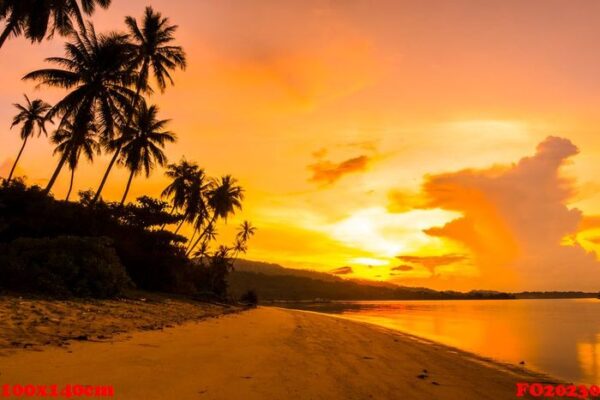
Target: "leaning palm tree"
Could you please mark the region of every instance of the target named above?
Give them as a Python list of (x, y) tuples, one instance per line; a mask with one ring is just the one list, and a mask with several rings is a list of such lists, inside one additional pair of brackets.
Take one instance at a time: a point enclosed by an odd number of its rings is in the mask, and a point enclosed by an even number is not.
[(203, 169), (199, 169), (194, 172), (188, 185), (186, 196), (185, 204), (183, 208), (183, 218), (174, 233), (177, 234), (185, 222), (194, 225), (194, 235), (197, 229), (199, 220), (205, 220), (207, 215), (207, 194), (213, 189), (213, 181), (208, 177)]
[(186, 254), (189, 255), (205, 236), (208, 231), (213, 228), (218, 218), (220, 218), (226, 221), (229, 216), (235, 213), (236, 209), (241, 209), (244, 196), (244, 191), (237, 183), (236, 179), (229, 175), (222, 177), (208, 195), (208, 205), (212, 213), (212, 217), (206, 223), (203, 231), (199, 236), (194, 243), (188, 250)]
[(44, 1), (36, 0), (0, 0), (0, 21), (4, 21), (5, 25), (0, 34), (0, 49), (10, 36), (18, 36), (22, 35), (34, 42), (40, 42), (46, 37), (52, 37), (57, 31), (61, 36), (66, 36), (74, 31), (72, 19), (76, 20), (80, 28), (84, 26), (84, 14), (89, 15), (93, 14), (97, 6), (108, 8), (112, 0), (48, 0)]
[(161, 194), (165, 198), (170, 199), (173, 211), (184, 207), (188, 196), (189, 188), (199, 168), (195, 163), (189, 163), (184, 159), (176, 164), (169, 164), (165, 173), (166, 176), (171, 179), (171, 183), (165, 188)]
[[(115, 127), (122, 122), (136, 94), (129, 87), (136, 81), (137, 75), (129, 68), (130, 62), (129, 46), (125, 35), (114, 33), (98, 36), (91, 24), (80, 34), (74, 33), (72, 42), (65, 44), (65, 57), (49, 57), (47, 61), (62, 68), (41, 69), (28, 74), (22, 79), (38, 81), (40, 85), (62, 88), (69, 90), (66, 96), (53, 106), (49, 113), (49, 117), (60, 116), (60, 127), (68, 120), (85, 121), (90, 115), (97, 116), (97, 128), (104, 141), (108, 142), (114, 138)], [(46, 192), (50, 191), (60, 171), (61, 163), (46, 187)], [(85, 122), (78, 126), (85, 127)]]
[[(165, 188), (161, 194), (161, 196), (170, 200), (171, 204), (171, 215), (178, 210), (181, 210), (187, 207), (188, 201), (194, 182), (198, 177), (200, 171), (201, 171), (195, 163), (189, 163), (184, 159), (176, 164), (171, 164), (167, 166), (166, 176), (171, 179), (171, 183)], [(186, 215), (184, 215), (178, 227), (177, 232), (184, 222), (185, 224)], [(160, 229), (164, 230), (166, 223)]]
[[(184, 50), (180, 47), (170, 44), (175, 40), (174, 34), (178, 27), (170, 24), (168, 18), (164, 18), (160, 13), (154, 11), (151, 7), (146, 7), (141, 29), (134, 17), (126, 17), (126, 24), (129, 30), (130, 50), (132, 57), (131, 67), (137, 72), (137, 78), (135, 85), (136, 96), (130, 110), (135, 110), (140, 99), (139, 94), (143, 91), (151, 91), (149, 84), (150, 71), (151, 71), (161, 91), (166, 90), (167, 80), (173, 85), (173, 80), (168, 70), (179, 68), (184, 69), (186, 65), (186, 58)], [(121, 147), (117, 146), (114, 150), (114, 154), (107, 168), (94, 198), (94, 202), (98, 200), (114, 165), (120, 155)], [(129, 125), (133, 118), (133, 111), (126, 121), (125, 126)]]
[(61, 154), (61, 158), (65, 158), (71, 172), (69, 188), (66, 197), (66, 201), (68, 201), (73, 187), (75, 171), (79, 163), (80, 157), (82, 154), (89, 162), (93, 162), (94, 155), (100, 154), (100, 145), (97, 138), (97, 129), (93, 120), (89, 118), (82, 122), (87, 126), (78, 127), (70, 121), (65, 122), (62, 126), (57, 129), (52, 136), (51, 140), (56, 146), (54, 153)]
[(125, 203), (133, 178), (143, 171), (148, 178), (152, 170), (156, 165), (164, 166), (168, 160), (162, 150), (167, 142), (171, 143), (176, 141), (176, 137), (174, 133), (164, 130), (169, 120), (157, 120), (158, 109), (155, 105), (149, 106), (144, 102), (142, 102), (139, 109), (136, 113), (130, 126), (124, 128), (122, 136), (122, 158), (121, 162), (126, 166), (130, 173), (124, 194), (121, 201), (121, 206)]
[(52, 106), (39, 99), (36, 99), (32, 101), (25, 95), (26, 105), (16, 104), (13, 105), (20, 111), (13, 119), (11, 128), (22, 123), (20, 134), (22, 141), (22, 145), (6, 181), (10, 182), (19, 160), (23, 152), (29, 138), (35, 135), (37, 129), (37, 134), (38, 138), (42, 134), (47, 135), (45, 124), (49, 121), (48, 112)]

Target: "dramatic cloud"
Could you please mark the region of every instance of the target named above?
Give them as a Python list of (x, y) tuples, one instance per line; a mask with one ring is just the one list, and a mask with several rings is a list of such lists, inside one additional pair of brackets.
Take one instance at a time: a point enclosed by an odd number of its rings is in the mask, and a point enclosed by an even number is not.
[(345, 275), (350, 274), (354, 272), (352, 267), (348, 266), (344, 266), (344, 267), (337, 268), (330, 271), (330, 273), (338, 275)]
[(313, 174), (310, 180), (318, 183), (331, 184), (335, 182), (345, 175), (353, 173), (362, 172), (366, 171), (371, 160), (369, 156), (365, 155), (361, 155), (353, 158), (351, 158), (339, 163), (333, 163), (327, 160), (320, 160), (314, 164), (313, 164), (308, 167), (313, 173)]
[(429, 235), (453, 240), (462, 244), (472, 251), (482, 282), (491, 282), (498, 288), (517, 290), (522, 289), (557, 290), (570, 289), (597, 290), (600, 283), (600, 265), (593, 254), (587, 252), (575, 241), (565, 244), (564, 238), (575, 236), (580, 225), (586, 223), (580, 210), (566, 206), (577, 190), (573, 181), (560, 176), (560, 168), (579, 151), (568, 139), (549, 137), (538, 145), (535, 156), (524, 158), (510, 167), (496, 167), (485, 170), (465, 170), (453, 173), (430, 176), (423, 187), (423, 194), (428, 200), (427, 208), (439, 208), (460, 212), (464, 216), (441, 227), (426, 230)]

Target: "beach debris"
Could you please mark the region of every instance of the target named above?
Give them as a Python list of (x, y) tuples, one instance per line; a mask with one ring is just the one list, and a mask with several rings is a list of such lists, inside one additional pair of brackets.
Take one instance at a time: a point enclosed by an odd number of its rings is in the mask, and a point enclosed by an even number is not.
[(433, 385), (439, 386), (441, 384), (437, 383), (439, 382), (433, 381), (430, 383)]
[(372, 360), (375, 358), (368, 356), (363, 356), (363, 359), (368, 360)]
[(252, 379), (252, 376), (244, 376), (241, 378), (246, 379)]
[(87, 341), (89, 339), (88, 336), (89, 335), (79, 335), (75, 337), (74, 336), (74, 340), (83, 341)]
[(525, 365), (525, 360), (524, 362), (523, 360), (518, 363), (521, 365)]
[(422, 373), (427, 374), (428, 374), (428, 370), (427, 369), (423, 369), (422, 372)]
[(428, 375), (426, 374), (421, 374), (417, 375), (417, 378), (421, 379), (425, 379), (428, 378)]

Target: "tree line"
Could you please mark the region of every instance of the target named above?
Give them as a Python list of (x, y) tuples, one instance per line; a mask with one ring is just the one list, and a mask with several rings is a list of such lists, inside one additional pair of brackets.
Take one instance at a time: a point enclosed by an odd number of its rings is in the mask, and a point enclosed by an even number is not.
[[(174, 82), (172, 74), (177, 70), (184, 70), (187, 64), (185, 50), (175, 42), (178, 26), (151, 7), (146, 7), (142, 18), (126, 17), (123, 30), (97, 34), (93, 23), (85, 20), (98, 8), (108, 8), (112, 0), (0, 0), (0, 22), (5, 23), (0, 35), (0, 55), (5, 41), (22, 35), (33, 43), (56, 35), (66, 37), (63, 54), (47, 58), (48, 67), (27, 73), (22, 79), (37, 83), (38, 87), (64, 89), (64, 96), (54, 104), (24, 96), (24, 102), (14, 105), (17, 110), (10, 128), (18, 127), (22, 144), (9, 174), (3, 181), (4, 188), (15, 184), (15, 172), (28, 143), (34, 137), (49, 136), (58, 162), (42, 192), (48, 196), (65, 167), (70, 171), (69, 186), (65, 200), (70, 200), (77, 169), (83, 159), (92, 162), (101, 154), (110, 155), (110, 160), (95, 191), (80, 192), (80, 203), (88, 208), (103, 205), (102, 194), (111, 173), (117, 165), (125, 167), (129, 174), (120, 202), (110, 206), (112, 215), (124, 216), (127, 205), (127, 198), (135, 177), (142, 175), (149, 177), (154, 169), (165, 166), (170, 182), (161, 195), (169, 203), (143, 196), (136, 206), (148, 213), (160, 207), (160, 213), (168, 213), (168, 219), (163, 214), (160, 226), (148, 225), (153, 232), (166, 232), (169, 225), (173, 225), (172, 241), (184, 255), (198, 261), (219, 257), (229, 260), (246, 251), (249, 238), (255, 233), (255, 228), (248, 221), (242, 224), (232, 246), (219, 246), (211, 251), (211, 245), (217, 239), (217, 222), (226, 221), (243, 207), (244, 191), (235, 178), (229, 175), (211, 179), (196, 163), (184, 159), (169, 165), (164, 147), (178, 138), (168, 127), (170, 120), (161, 118), (159, 107), (149, 101), (156, 92), (162, 93)], [(176, 238), (182, 227), (187, 224), (192, 228), (192, 236), (182, 241)], [(55, 130), (49, 134), (48, 125), (55, 125)]]

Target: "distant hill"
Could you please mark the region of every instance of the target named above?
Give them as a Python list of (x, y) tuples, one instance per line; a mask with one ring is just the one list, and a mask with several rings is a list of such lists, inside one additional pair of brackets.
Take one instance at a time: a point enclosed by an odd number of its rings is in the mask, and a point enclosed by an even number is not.
[(326, 281), (342, 281), (342, 279), (334, 275), (326, 273), (302, 269), (287, 268), (278, 264), (247, 260), (243, 259), (239, 259), (234, 262), (235, 271), (242, 272), (260, 273), (262, 274), (278, 276), (293, 276), (302, 277)]
[(485, 291), (474, 291), (466, 293), (450, 291), (437, 291), (430, 289), (398, 286), (387, 283), (349, 280), (340, 278), (329, 274), (312, 271), (286, 268), (279, 265), (247, 260), (238, 260), (235, 264), (235, 270), (229, 275), (230, 292), (237, 297), (249, 290), (255, 290), (261, 300), (279, 300), (300, 301), (321, 299), (328, 300), (406, 300), (429, 299), (508, 299), (513, 297), (505, 293)]
[(600, 298), (600, 293), (594, 292), (574, 292), (576, 291), (560, 292), (553, 291), (551, 292), (522, 292), (514, 294), (517, 299), (547, 299), (578, 298)]

